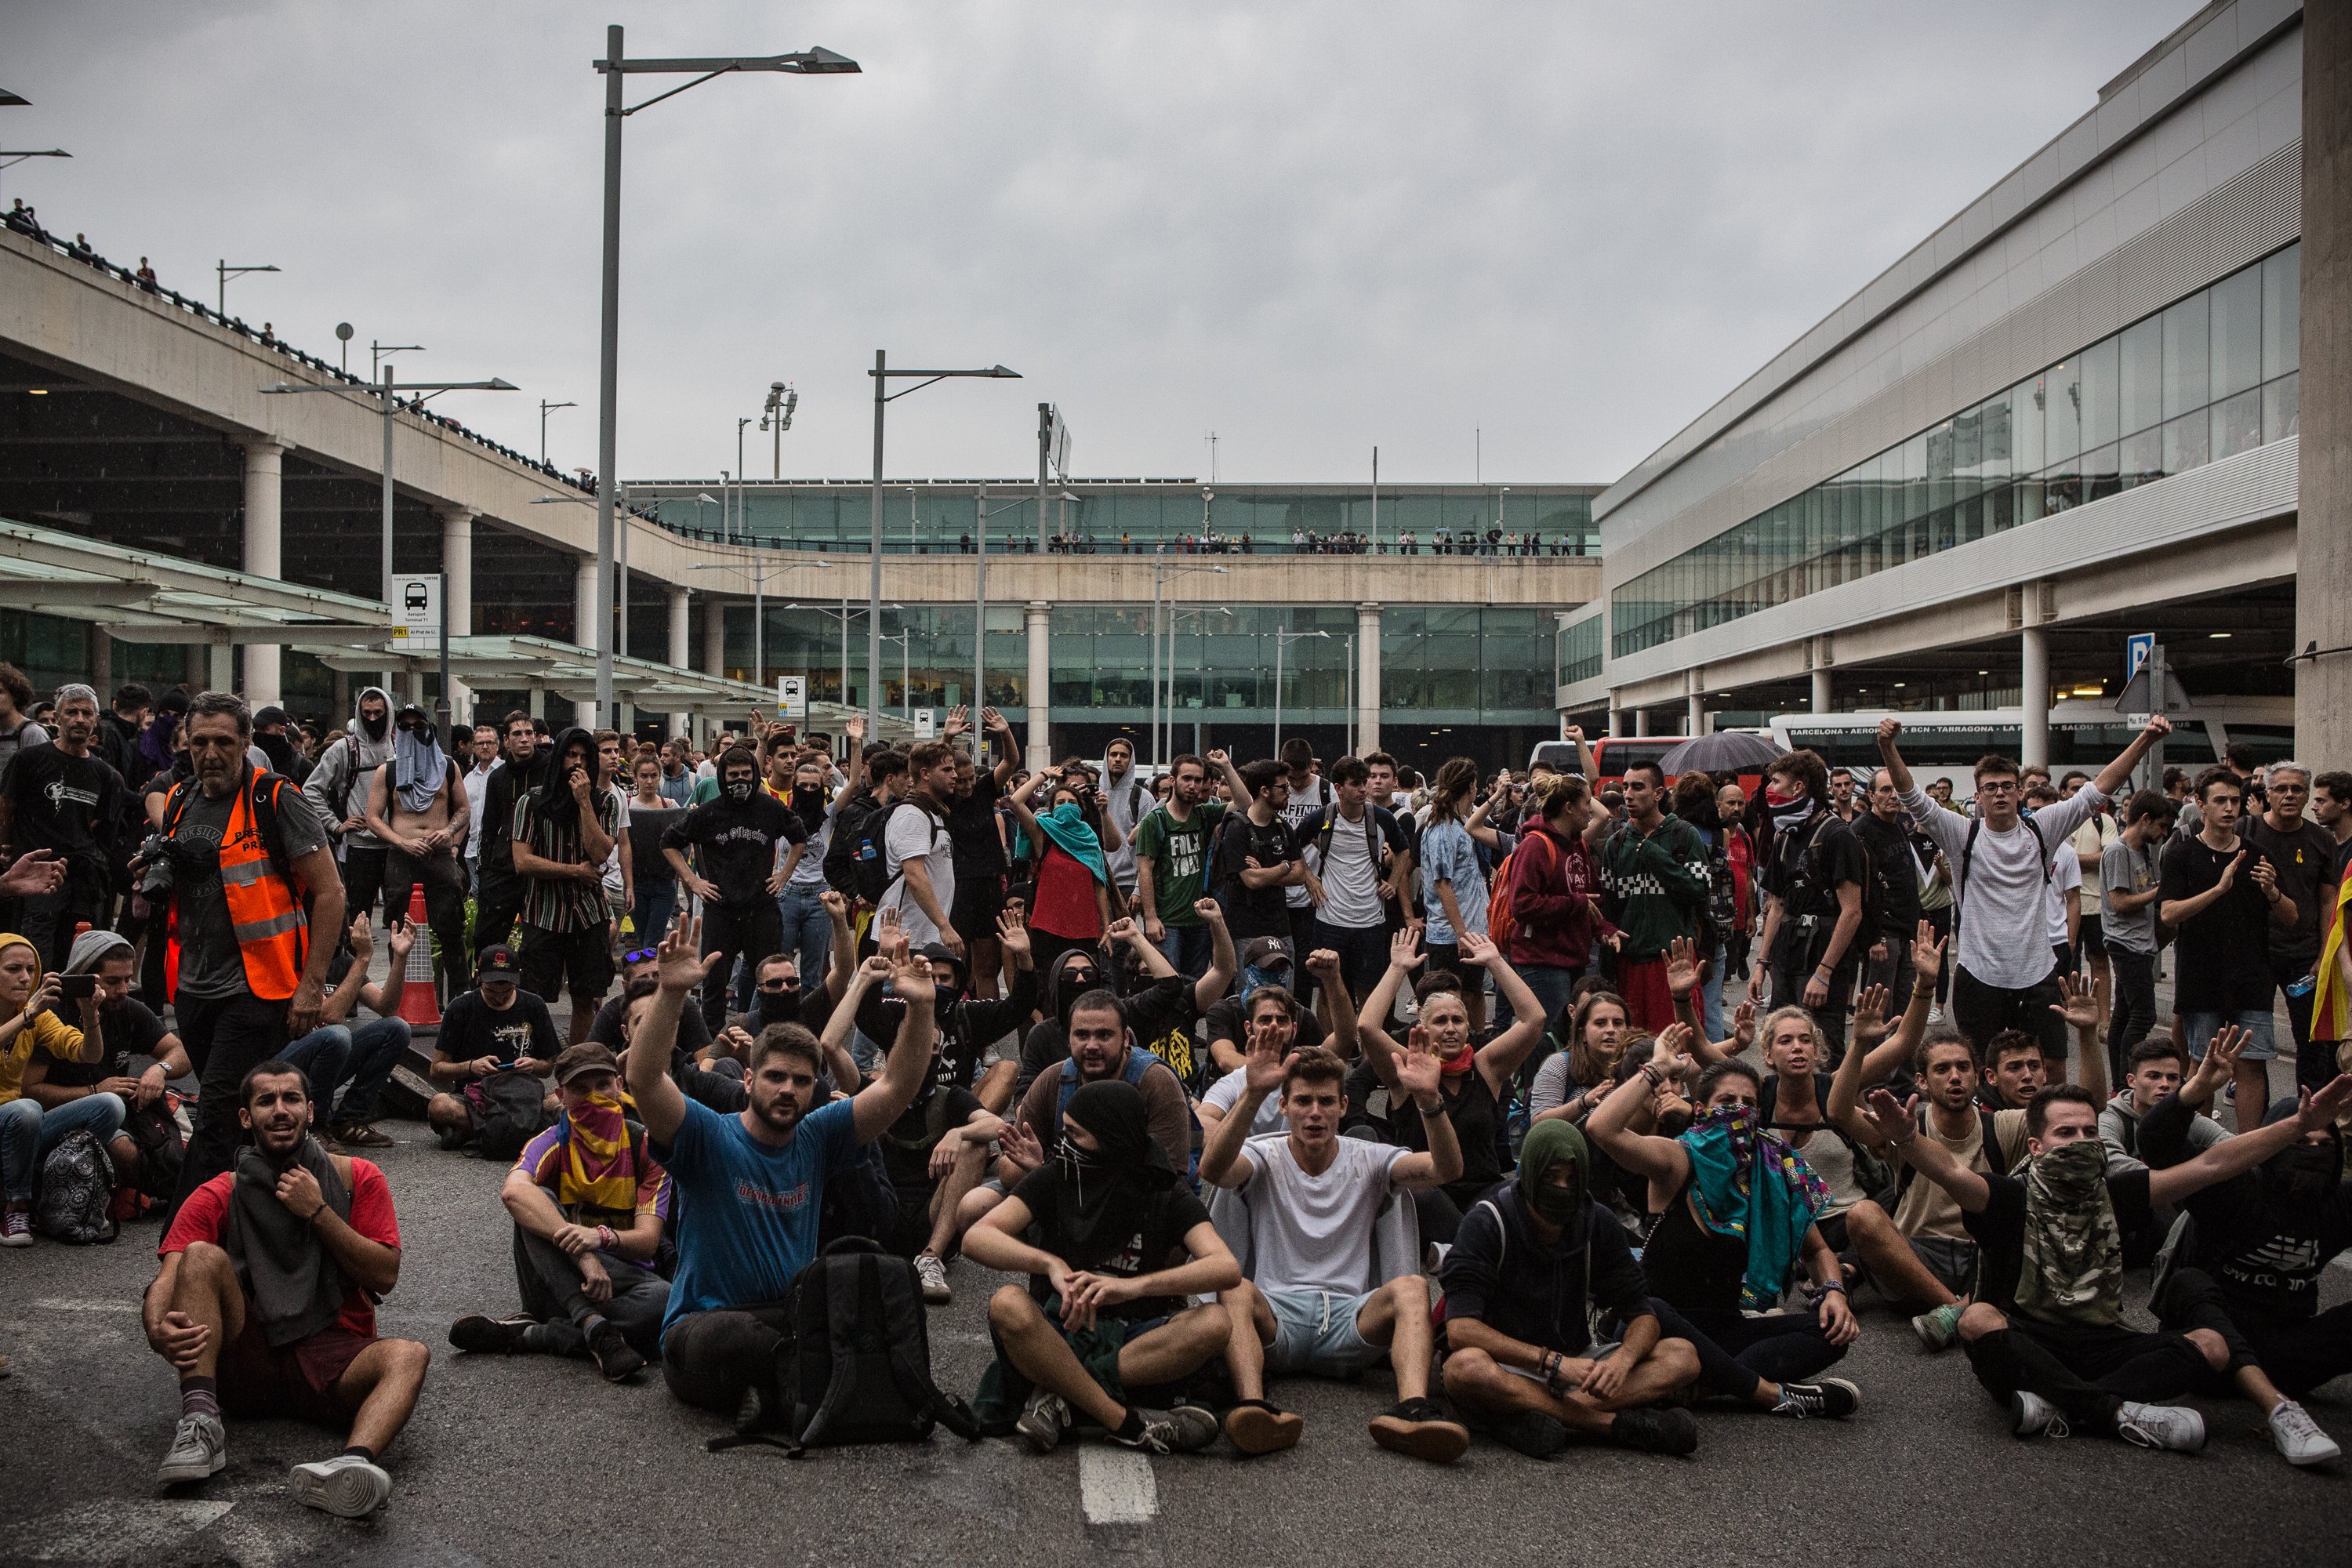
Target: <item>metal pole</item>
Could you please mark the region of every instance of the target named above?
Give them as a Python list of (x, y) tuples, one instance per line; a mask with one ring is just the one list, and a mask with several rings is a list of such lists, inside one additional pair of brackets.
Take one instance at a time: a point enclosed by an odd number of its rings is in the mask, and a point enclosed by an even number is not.
[(754, 592), (754, 685), (764, 688), (764, 647), (763, 643), (764, 623), (764, 573), (757, 567), (755, 561), (751, 572)]
[[(393, 595), (394, 505), (394, 367), (389, 362), (381, 366), (381, 384), (383, 410), (381, 464), (381, 595), (388, 608), (392, 607)], [(394, 675), (390, 664), (388, 640), (386, 666), (382, 672), (385, 690), (391, 691)]]
[(1275, 665), (1274, 735), (1273, 746), (1276, 756), (1278, 761), (1282, 743), (1281, 732), (1283, 688), (1282, 670), (1286, 638), (1279, 627), (1275, 634), (1276, 642), (1276, 658)]
[(1038, 552), (1041, 556), (1047, 552), (1048, 465), (1052, 433), (1053, 409), (1050, 404), (1041, 402), (1038, 405), (1039, 419), (1037, 485), (1038, 509)]
[(869, 736), (879, 736), (879, 689), (877, 675), (880, 655), (879, 609), (882, 587), (884, 426), (887, 399), (886, 352), (877, 349), (874, 372), (875, 389), (871, 504), (868, 655), (867, 725)]
[[(618, 615), (617, 648), (622, 656), (626, 657), (629, 642), (628, 530), (625, 512), (619, 512), (616, 518), (616, 593)], [(616, 509), (625, 500), (624, 497), (616, 497)]]
[(988, 753), (987, 730), (979, 721), (980, 710), (986, 705), (984, 677), (984, 653), (986, 592), (987, 528), (989, 513), (986, 502), (987, 487), (984, 481), (979, 486), (976, 510), (974, 681), (970, 704), (972, 710), (975, 761), (984, 763)]
[(600, 413), (597, 507), (597, 592), (600, 612), (593, 642), (596, 652), (595, 709), (591, 724), (601, 723), (614, 702), (614, 653), (610, 613), (615, 592), (614, 503), (617, 487), (617, 351), (622, 137), (624, 110), (623, 27), (608, 26), (601, 295)]
[(450, 653), (449, 647), (451, 609), (449, 589), (451, 574), (447, 570), (449, 563), (444, 559), (440, 601), (440, 632), (439, 669), (440, 693), (438, 705), (443, 720), (443, 730), (448, 731), (455, 717), (449, 667)]
[(1160, 688), (1161, 673), (1160, 647), (1160, 616), (1161, 559), (1155, 553), (1152, 571), (1153, 605), (1150, 633), (1151, 655), (1151, 762), (1156, 768), (1164, 761), (1160, 749)]

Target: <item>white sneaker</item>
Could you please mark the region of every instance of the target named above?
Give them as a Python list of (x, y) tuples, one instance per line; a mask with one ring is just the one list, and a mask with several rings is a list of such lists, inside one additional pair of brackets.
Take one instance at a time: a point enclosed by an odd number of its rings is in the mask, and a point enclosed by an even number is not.
[(393, 1486), (387, 1471), (357, 1455), (340, 1455), (326, 1460), (293, 1466), (289, 1471), (289, 1489), (298, 1502), (345, 1518), (362, 1518), (387, 1501)]
[(2046, 1435), (2062, 1437), (2070, 1435), (2067, 1424), (2055, 1406), (2049, 1401), (2030, 1392), (2019, 1391), (2011, 1395), (2012, 1434), (2021, 1437)]
[(1931, 1011), (1927, 1021), (1930, 1026), (1941, 1024), (1944, 1019), (1944, 1008), (1939, 1003), (1931, 1006)]
[(948, 1280), (944, 1260), (935, 1255), (926, 1253), (916, 1256), (913, 1262), (924, 1301), (928, 1304), (946, 1304), (951, 1300), (951, 1292)]
[(219, 1418), (202, 1415), (183, 1415), (177, 1425), (173, 1443), (158, 1467), (157, 1480), (161, 1486), (204, 1480), (226, 1467), (226, 1431)]
[(2301, 1405), (2292, 1400), (2284, 1400), (2271, 1413), (2267, 1421), (2273, 1440), (2282, 1456), (2291, 1464), (2300, 1467), (2326, 1464), (2341, 1458), (2342, 1448), (2320, 1428)]
[(2116, 1435), (2126, 1441), (2140, 1447), (2187, 1453), (2200, 1452), (2206, 1442), (2206, 1429), (2201, 1415), (2192, 1408), (2126, 1402), (2122, 1404), (2116, 1416)]

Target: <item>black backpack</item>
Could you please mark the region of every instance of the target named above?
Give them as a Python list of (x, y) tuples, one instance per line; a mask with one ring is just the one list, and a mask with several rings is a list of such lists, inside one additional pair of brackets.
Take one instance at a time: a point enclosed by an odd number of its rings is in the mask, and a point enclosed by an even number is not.
[(868, 820), (878, 809), (869, 793), (845, 799), (835, 808), (833, 833), (822, 863), (822, 874), (827, 886), (845, 898), (858, 898), (857, 857), (863, 831)]
[(545, 1104), (545, 1086), (539, 1078), (513, 1068), (496, 1071), (480, 1080), (481, 1099), (472, 1152), (481, 1159), (500, 1162), (515, 1161), (531, 1138), (552, 1123)]
[(898, 1202), (884, 1160), (881, 1139), (856, 1148), (844, 1163), (835, 1167), (826, 1182), (821, 1204), (818, 1239), (821, 1248), (843, 1239), (887, 1237), (896, 1233)]
[(114, 1169), (106, 1146), (89, 1129), (77, 1129), (67, 1133), (42, 1161), (35, 1221), (39, 1231), (59, 1241), (79, 1244), (112, 1242), (120, 1228), (111, 1215)]
[(745, 1428), (707, 1441), (710, 1452), (758, 1442), (783, 1447), (796, 1459), (810, 1447), (926, 1440), (937, 1424), (971, 1441), (982, 1436), (978, 1423), (963, 1400), (939, 1390), (931, 1377), (925, 1309), (911, 1261), (890, 1255), (870, 1238), (848, 1237), (831, 1242), (794, 1277), (785, 1300), (790, 1326), (776, 1356), (775, 1408), (763, 1411), (767, 1423), (781, 1423), (781, 1430)]
[(168, 1097), (159, 1097), (154, 1102), (133, 1108), (126, 1118), (122, 1131), (139, 1146), (140, 1159), (132, 1185), (145, 1196), (168, 1204), (176, 1192), (187, 1142)]

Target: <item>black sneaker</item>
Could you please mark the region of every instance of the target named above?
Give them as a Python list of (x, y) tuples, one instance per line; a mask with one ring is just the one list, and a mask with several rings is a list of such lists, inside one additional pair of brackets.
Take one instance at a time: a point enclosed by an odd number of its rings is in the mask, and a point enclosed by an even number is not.
[(449, 1342), (462, 1352), (511, 1354), (524, 1350), (524, 1335), (532, 1324), (530, 1320), (518, 1318), (494, 1319), (479, 1314), (470, 1314), (454, 1321), (448, 1332)]
[(1431, 1462), (1448, 1463), (1459, 1458), (1468, 1447), (1469, 1434), (1465, 1426), (1446, 1417), (1441, 1406), (1433, 1399), (1423, 1397), (1402, 1401), (1370, 1422), (1370, 1433), (1377, 1447)]
[(1798, 1419), (1849, 1418), (1859, 1407), (1859, 1388), (1845, 1379), (1828, 1378), (1813, 1384), (1785, 1382), (1780, 1384), (1781, 1401), (1770, 1413)]
[(1617, 1414), (1606, 1439), (1615, 1447), (1664, 1455), (1687, 1456), (1697, 1447), (1697, 1424), (1689, 1410), (1677, 1408), (1636, 1408)]
[(587, 1336), (586, 1348), (603, 1377), (609, 1382), (621, 1382), (635, 1374), (646, 1364), (646, 1358), (630, 1345), (620, 1329), (608, 1320), (603, 1321)]
[(1569, 1436), (1564, 1425), (1553, 1417), (1539, 1411), (1527, 1410), (1494, 1426), (1493, 1434), (1498, 1440), (1517, 1452), (1536, 1459), (1548, 1460), (1559, 1458), (1568, 1446)]

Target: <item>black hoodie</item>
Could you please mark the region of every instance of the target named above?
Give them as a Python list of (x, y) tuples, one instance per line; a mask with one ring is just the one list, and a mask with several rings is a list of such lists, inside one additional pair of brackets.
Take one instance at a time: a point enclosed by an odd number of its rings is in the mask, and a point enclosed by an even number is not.
[[(957, 984), (938, 997), (935, 1010), (940, 1034), (934, 1066), (934, 1086), (974, 1089), (987, 1047), (1009, 1032), (1021, 1028), (1037, 1006), (1039, 987), (1034, 970), (1025, 967), (1016, 972), (1009, 994), (996, 1001), (974, 998), (965, 990), (965, 966), (941, 948), (926, 951), (926, 957), (946, 956), (957, 970)], [(877, 987), (868, 992), (856, 1019), (859, 1031), (887, 1050), (894, 1045), (906, 1004)]]
[[(1051, 1015), (1034, 1026), (1024, 1041), (1014, 1092), (1016, 1101), (1036, 1077), (1068, 1058), (1067, 1024), (1076, 1001), (1087, 991), (1108, 986), (1109, 977), (1097, 957), (1083, 950), (1064, 952), (1049, 969), (1045, 986)], [(1121, 1012), (1137, 1045), (1150, 1049), (1174, 1030), (1188, 1030), (1199, 1015), (1195, 1003), (1195, 982), (1180, 974), (1152, 981), (1120, 1002)], [(1082, 984), (1072, 982), (1067, 971), (1077, 963), (1088, 963), (1102, 978)], [(1181, 1071), (1177, 1074), (1189, 1091), (1197, 1092), (1197, 1086)]]
[(751, 912), (775, 901), (766, 884), (776, 868), (779, 845), (804, 843), (808, 835), (801, 818), (754, 782), (748, 800), (735, 800), (722, 791), (719, 797), (692, 807), (663, 832), (663, 847), (686, 852), (698, 850), (698, 872), (719, 887), (720, 904), (731, 912)]

